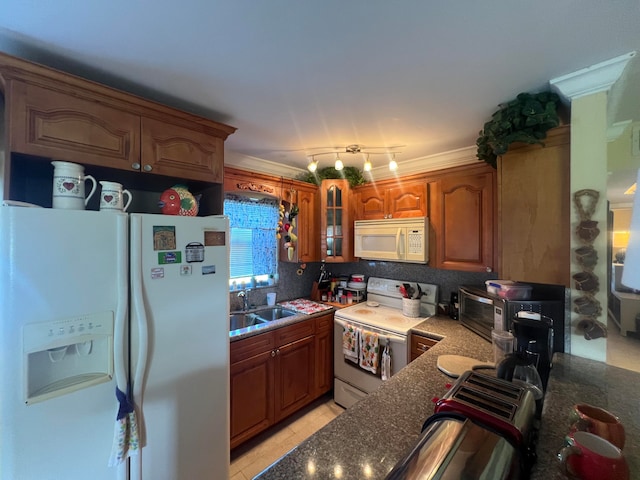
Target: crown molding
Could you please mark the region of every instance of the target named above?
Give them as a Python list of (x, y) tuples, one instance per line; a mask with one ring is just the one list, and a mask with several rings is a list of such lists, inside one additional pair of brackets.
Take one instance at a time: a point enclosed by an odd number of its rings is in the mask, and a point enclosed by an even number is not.
[(299, 175), (308, 171), (306, 169), (302, 169), (271, 161), (230, 151), (225, 151), (225, 157), (224, 164), (231, 167), (272, 175), (279, 177), (290, 178), (295, 178)]
[(614, 83), (619, 79), (629, 61), (637, 54), (633, 51), (628, 53), (614, 58), (550, 80), (550, 86), (562, 96), (570, 101), (588, 95), (609, 90)]

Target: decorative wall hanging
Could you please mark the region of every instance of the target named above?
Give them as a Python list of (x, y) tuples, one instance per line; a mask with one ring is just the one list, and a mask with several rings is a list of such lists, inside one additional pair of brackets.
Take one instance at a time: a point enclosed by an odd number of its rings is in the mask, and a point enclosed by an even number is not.
[(573, 300), (574, 304), (574, 311), (580, 315), (576, 325), (577, 330), (583, 334), (585, 339), (590, 340), (607, 336), (606, 325), (596, 319), (601, 316), (603, 310), (599, 301), (595, 296), (599, 290), (599, 278), (593, 271), (598, 262), (598, 254), (592, 244), (600, 233), (598, 222), (591, 219), (595, 211), (599, 196), (599, 192), (591, 189), (585, 189), (575, 192), (573, 199), (580, 221), (575, 231), (576, 236), (583, 245), (575, 249), (575, 258), (582, 271), (575, 273), (572, 277), (575, 283), (575, 289), (583, 293)]

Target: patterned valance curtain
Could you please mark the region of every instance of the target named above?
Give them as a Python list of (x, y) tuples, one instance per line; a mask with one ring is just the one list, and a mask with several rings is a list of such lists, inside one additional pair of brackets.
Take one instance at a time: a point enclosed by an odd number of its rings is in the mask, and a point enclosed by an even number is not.
[(230, 265), (232, 278), (270, 274), (275, 274), (277, 270), (277, 239), (275, 234), (278, 221), (278, 201), (274, 199), (253, 200), (246, 197), (234, 195), (226, 195), (224, 202), (224, 213), (229, 217), (231, 233), (231, 254)]

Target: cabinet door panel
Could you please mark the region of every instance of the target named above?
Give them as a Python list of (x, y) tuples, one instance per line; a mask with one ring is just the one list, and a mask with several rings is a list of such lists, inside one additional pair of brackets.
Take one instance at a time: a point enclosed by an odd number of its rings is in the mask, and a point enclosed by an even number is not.
[(371, 219), (381, 219), (386, 217), (384, 191), (378, 191), (377, 186), (374, 186), (361, 188), (358, 193), (358, 205), (356, 208), (358, 219), (368, 220)]
[(388, 214), (393, 218), (405, 218), (426, 216), (426, 182), (420, 182), (416, 183), (403, 185), (402, 187), (394, 187), (389, 189), (388, 194), (389, 199)]
[(68, 161), (131, 170), (133, 164), (139, 162), (139, 144), (140, 117), (99, 103), (91, 99), (12, 80), (8, 97), (10, 149), (16, 152)]
[(570, 250), (570, 228), (560, 228), (570, 223), (572, 203), (567, 200), (570, 196), (570, 133), (568, 125), (548, 131), (545, 146), (535, 145), (512, 149), (498, 160), (498, 171), (500, 226), (500, 278), (506, 279), (571, 286), (570, 263), (566, 259)]
[(468, 174), (460, 172), (444, 176), (432, 184), (433, 196), (431, 219), (436, 248), (435, 257), (435, 267), (447, 269), (484, 272), (493, 270), (494, 258), (493, 245), (495, 223), (494, 222), (495, 201), (494, 194), (494, 184), (495, 172), (488, 171), (484, 173)]
[(314, 358), (315, 348), (313, 335), (286, 345), (276, 350), (276, 384), (275, 416), (276, 421), (289, 415), (314, 399), (315, 390), (314, 379)]
[(319, 212), (317, 197), (317, 191), (312, 191), (298, 190), (297, 195), (297, 204), (299, 208), (299, 213), (297, 217), (297, 234), (298, 238), (297, 247), (297, 261), (304, 262), (318, 261), (320, 257), (319, 254), (319, 237), (316, 225), (317, 216)]
[(333, 340), (334, 314), (330, 313), (317, 318), (316, 321), (316, 363), (315, 367), (316, 379), (316, 396), (319, 396), (329, 391), (333, 386)]
[(230, 396), (231, 400), (230, 415), (231, 449), (265, 429), (274, 423), (274, 363), (271, 350), (231, 365), (230, 370)]
[(157, 174), (176, 177), (216, 183), (223, 183), (223, 139), (181, 126), (142, 117), (142, 158), (143, 170)]

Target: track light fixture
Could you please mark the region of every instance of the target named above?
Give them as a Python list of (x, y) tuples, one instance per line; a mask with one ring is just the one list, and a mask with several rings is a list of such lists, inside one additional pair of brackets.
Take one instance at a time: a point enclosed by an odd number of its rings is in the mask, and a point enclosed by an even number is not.
[(393, 155), (392, 159), (389, 163), (389, 169), (392, 171), (398, 170), (398, 166), (394, 154), (402, 152), (396, 151), (390, 152), (389, 149), (396, 149), (397, 147), (372, 147), (370, 148), (383, 149), (385, 151), (363, 151), (363, 148), (359, 145), (353, 144), (345, 147), (344, 150), (336, 150), (335, 148), (331, 151), (323, 152), (310, 155), (311, 160), (308, 164), (307, 168), (311, 173), (316, 172), (318, 165), (318, 161), (314, 159), (316, 156), (321, 155), (331, 154), (335, 155), (335, 162), (334, 167), (337, 171), (344, 169), (344, 164), (338, 155), (341, 153), (358, 154), (360, 153), (366, 155), (363, 167), (364, 171), (369, 172), (373, 169), (372, 164), (369, 158), (370, 155)]

